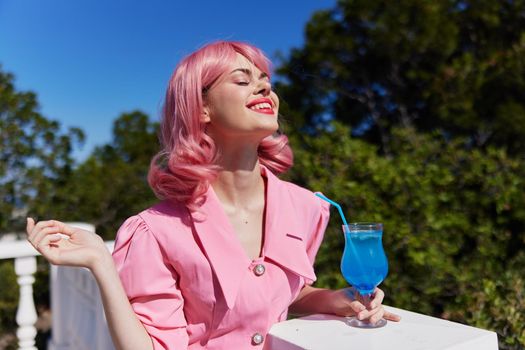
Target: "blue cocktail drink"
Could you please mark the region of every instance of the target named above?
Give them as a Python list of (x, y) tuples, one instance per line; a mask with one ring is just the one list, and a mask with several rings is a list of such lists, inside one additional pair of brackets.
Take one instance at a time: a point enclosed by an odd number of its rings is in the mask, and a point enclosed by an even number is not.
[[(342, 209), (339, 204), (320, 193), (316, 193), (316, 196), (328, 202), (336, 207), (344, 224), (343, 229), (345, 240), (345, 246), (341, 262), (341, 271), (346, 281), (357, 291), (356, 295), (366, 308), (370, 307), (370, 302), (376, 287), (383, 281), (387, 274), (388, 270), (388, 262), (383, 249), (382, 244), (383, 225), (380, 223), (354, 223), (348, 224)], [(349, 325), (361, 328), (377, 328), (386, 325), (386, 320), (382, 319), (375, 323), (361, 321), (355, 318), (348, 318)]]
[[(343, 230), (345, 237), (345, 246), (341, 262), (341, 271), (346, 281), (356, 289), (359, 294), (360, 298), (365, 304), (369, 302), (372, 295), (376, 287), (383, 281), (387, 274), (388, 270), (388, 262), (382, 246), (382, 240), (383, 226), (379, 223), (351, 223), (353, 224), (343, 225)], [(364, 328), (374, 328), (384, 326), (387, 322), (383, 319), (374, 324), (363, 322), (353, 318), (349, 323), (353, 326)]]

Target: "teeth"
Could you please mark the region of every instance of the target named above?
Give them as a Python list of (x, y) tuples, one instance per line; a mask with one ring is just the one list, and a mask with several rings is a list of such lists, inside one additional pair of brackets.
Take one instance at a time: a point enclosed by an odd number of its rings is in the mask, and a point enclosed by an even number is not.
[(270, 103), (264, 102), (265, 103), (260, 103), (252, 106), (249, 108), (253, 110), (260, 109), (271, 109), (272, 107)]

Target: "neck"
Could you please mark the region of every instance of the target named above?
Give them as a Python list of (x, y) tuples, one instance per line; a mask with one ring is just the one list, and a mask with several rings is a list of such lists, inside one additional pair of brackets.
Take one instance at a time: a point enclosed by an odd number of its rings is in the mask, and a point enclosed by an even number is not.
[(221, 147), (221, 152), (218, 164), (221, 168), (217, 177), (211, 184), (215, 192), (222, 203), (226, 208), (239, 209), (252, 209), (259, 206), (261, 202), (264, 202), (264, 181), (261, 175), (257, 151), (257, 145), (246, 145), (232, 147)]

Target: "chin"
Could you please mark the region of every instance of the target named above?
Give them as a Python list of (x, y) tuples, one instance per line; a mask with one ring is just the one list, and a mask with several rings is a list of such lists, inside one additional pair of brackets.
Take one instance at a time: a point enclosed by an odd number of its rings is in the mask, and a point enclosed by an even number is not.
[(265, 133), (265, 136), (263, 137), (267, 137), (270, 136), (274, 134), (278, 131), (279, 127), (280, 126), (276, 123), (272, 125), (268, 125), (268, 126), (261, 129), (262, 130), (260, 131)]

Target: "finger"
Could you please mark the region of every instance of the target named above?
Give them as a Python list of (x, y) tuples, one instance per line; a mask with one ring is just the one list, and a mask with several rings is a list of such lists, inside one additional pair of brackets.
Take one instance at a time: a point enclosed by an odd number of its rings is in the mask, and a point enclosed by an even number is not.
[(71, 236), (75, 232), (74, 228), (59, 221), (55, 220), (50, 220), (46, 221), (42, 221), (37, 223), (29, 237), (30, 241), (34, 242), (39, 239), (35, 237), (42, 237), (41, 231), (45, 229), (52, 228), (55, 233), (59, 233), (63, 234), (67, 236)]
[(55, 265), (60, 264), (59, 256), (59, 252), (57, 249), (57, 244), (52, 242), (57, 235), (48, 235), (41, 240), (36, 248), (49, 262)]
[(374, 292), (373, 298), (369, 305), (369, 309), (374, 309), (380, 306), (381, 305), (385, 295), (383, 291), (381, 289), (377, 288), (376, 288)]
[(53, 227), (47, 227), (37, 232), (30, 240), (30, 241), (33, 245), (36, 248), (45, 237), (51, 235), (55, 235), (59, 234), (59, 230), (58, 227), (57, 227), (51, 226)]
[(378, 311), (369, 316), (369, 322), (373, 324), (377, 323), (381, 318), (383, 318), (385, 311), (383, 307), (381, 307), (376, 310)]
[(28, 217), (26, 219), (26, 232), (28, 236), (28, 238), (30, 234), (34, 228), (35, 224), (34, 218)]
[(371, 315), (372, 315), (379, 310), (377, 309), (372, 310), (364, 309), (356, 314), (356, 317), (360, 320), (362, 320), (369, 319)]
[(62, 242), (67, 240), (63, 238), (64, 236), (58, 233), (51, 233), (42, 238), (38, 243), (37, 247), (41, 250), (46, 250), (50, 247), (54, 247), (55, 248), (60, 247)]
[(49, 226), (53, 226), (55, 222), (55, 220), (44, 220), (36, 223), (35, 228), (39, 230)]
[(62, 240), (63, 238), (64, 237), (60, 234), (53, 234), (49, 235), (49, 242), (52, 243), (57, 243), (57, 242)]
[(401, 317), (398, 315), (385, 310), (383, 317), (384, 318), (391, 321), (398, 322), (401, 320)]
[(76, 231), (77, 230), (73, 227), (65, 224), (65, 223), (58, 221), (54, 220), (55, 226), (58, 227), (60, 233), (65, 235), (69, 236), (73, 235)]
[(383, 306), (379, 306), (374, 309), (366, 309), (360, 312), (356, 315), (357, 319), (362, 320), (367, 320), (375, 316), (376, 314), (381, 313), (381, 317), (383, 314), (384, 310)]
[(356, 300), (349, 303), (349, 305), (354, 314), (357, 315), (362, 312), (366, 312), (366, 307), (360, 302)]
[(35, 224), (29, 234), (29, 240), (33, 240), (36, 234), (42, 230), (47, 227), (53, 226), (54, 225), (54, 221), (52, 220), (48, 220), (46, 221), (40, 221)]

